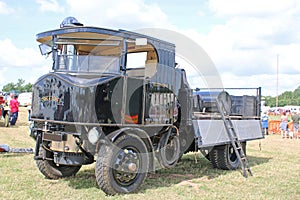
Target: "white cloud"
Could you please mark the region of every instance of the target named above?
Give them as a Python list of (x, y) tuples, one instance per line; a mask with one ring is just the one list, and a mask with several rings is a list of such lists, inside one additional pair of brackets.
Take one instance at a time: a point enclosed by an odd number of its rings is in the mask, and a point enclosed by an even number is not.
[[(251, 23), (246, 20), (248, 19), (235, 18), (228, 21), (225, 25), (221, 25), (214, 27), (208, 35), (203, 37), (199, 42), (203, 44), (211, 57), (212, 57), (216, 64), (221, 69), (227, 70), (231, 69), (232, 72), (245, 74), (250, 72), (246, 68), (258, 69), (251, 72), (256, 73), (264, 73), (272, 69), (272, 60), (275, 60), (277, 54), (282, 54), (282, 56), (287, 56), (293, 60), (295, 66), (298, 61), (297, 57), (288, 56), (290, 52), (291, 43), (299, 43), (300, 40), (290, 38), (291, 34), (300, 33), (300, 30), (295, 30), (295, 32), (291, 32), (291, 29), (287, 27), (280, 28), (275, 26), (276, 21), (264, 19), (261, 19)], [(291, 23), (291, 19), (286, 21)], [(285, 29), (285, 33), (281, 31)], [(283, 22), (278, 24), (285, 24)]]
[(15, 46), (9, 38), (4, 40), (0, 40), (0, 85), (2, 86), (10, 82), (15, 82), (14, 78), (21, 78), (29, 82), (33, 83), (37, 78), (43, 74), (47, 73), (50, 69), (51, 63), (45, 60), (37, 50), (30, 48), (24, 48), (22, 49)]
[(300, 66), (299, 68), (300, 60), (298, 53), (300, 50), (300, 29), (299, 25), (300, 15), (300, 4), (296, 0), (280, 1), (257, 1), (259, 0), (250, 1), (228, 0), (230, 1), (210, 0), (209, 5), (211, 10), (219, 19), (223, 19), (222, 24), (215, 25), (206, 35), (193, 30), (187, 30), (183, 32), (187, 35), (199, 43), (212, 59), (222, 78), (223, 83), (225, 87), (254, 87), (263, 86), (264, 95), (276, 95), (276, 62), (277, 55), (279, 55), (279, 93), (296, 89), (300, 84)]
[(297, 3), (297, 0), (284, 0), (286, 1), (278, 0), (253, 0), (249, 1), (239, 0), (209, 0), (209, 6), (210, 8), (216, 15), (225, 16), (266, 16), (279, 13), (280, 12), (285, 12), (292, 8), (294, 8)]
[[(247, 88), (251, 87), (255, 88), (258, 87), (262, 87), (262, 95), (265, 96), (269, 95), (274, 96), (278, 95), (277, 94), (277, 76), (275, 71), (274, 73), (266, 74), (253, 75), (243, 76), (237, 76), (233, 74), (229, 73), (223, 73), (222, 76), (223, 84), (224, 82), (224, 87), (235, 88)], [(297, 74), (291, 75), (293, 74), (279, 74), (278, 79), (278, 94), (281, 94), (286, 91), (293, 91), (300, 85), (295, 85), (295, 81), (299, 80), (299, 75)]]
[(26, 67), (34, 65), (34, 66), (41, 62), (42, 58), (39, 53), (39, 52), (31, 48), (26, 48), (22, 49), (18, 48), (14, 45), (10, 39), (6, 39), (1, 41), (0, 42), (0, 59), (1, 63), (0, 66), (1, 68), (6, 66), (19, 67)]
[[(5, 82), (5, 74), (8, 69), (7, 67), (0, 67), (0, 85), (4, 84)], [(1, 92), (1, 88), (0, 90)]]
[(14, 9), (8, 6), (5, 2), (1, 1), (0, 2), (0, 14), (10, 14), (14, 12)]
[(36, 4), (37, 2), (40, 6), (40, 10), (43, 11), (60, 12), (64, 12), (64, 8), (56, 1), (58, 0), (36, 0)]
[(142, 0), (110, 0), (112, 1), (100, 0), (96, 1), (90, 0), (80, 1), (82, 0), (66, 0), (69, 8), (69, 13), (78, 19), (82, 23), (86, 25), (91, 25), (103, 27), (118, 28), (132, 29), (144, 27), (166, 27), (170, 26), (167, 16), (160, 8), (157, 4), (147, 4)]
[(204, 17), (202, 16), (206, 16), (206, 13), (200, 10), (199, 12), (198, 10), (197, 16)]
[(298, 81), (298, 85), (300, 85), (300, 59), (299, 55), (300, 49), (300, 44), (289, 44), (291, 45), (275, 46), (274, 46), (273, 50), (278, 53), (278, 63), (279, 73), (290, 74), (297, 74), (299, 75)]

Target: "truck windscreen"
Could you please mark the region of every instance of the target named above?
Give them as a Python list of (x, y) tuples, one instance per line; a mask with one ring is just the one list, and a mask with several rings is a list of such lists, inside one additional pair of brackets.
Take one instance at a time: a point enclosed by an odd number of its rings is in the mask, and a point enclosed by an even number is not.
[(58, 55), (58, 67), (57, 71), (62, 71), (82, 73), (89, 73), (89, 72), (105, 74), (119, 74), (120, 72), (120, 57), (114, 56), (103, 56), (81, 55)]

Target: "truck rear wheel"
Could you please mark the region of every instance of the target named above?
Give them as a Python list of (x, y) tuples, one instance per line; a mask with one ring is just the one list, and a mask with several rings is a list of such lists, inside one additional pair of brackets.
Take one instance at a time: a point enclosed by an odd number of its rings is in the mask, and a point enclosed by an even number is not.
[(164, 134), (161, 139), (160, 143), (162, 144), (157, 154), (157, 159), (158, 157), (159, 162), (163, 167), (168, 168), (174, 167), (177, 163), (180, 157), (180, 144), (179, 137), (173, 133), (172, 135), (168, 137), (168, 134)]
[[(36, 163), (40, 171), (46, 178), (51, 179), (56, 179), (73, 176), (74, 175), (80, 170), (81, 166), (82, 165), (78, 166), (58, 165), (56, 164), (51, 160), (37, 160)], [(41, 147), (40, 146), (39, 152), (39, 156), (45, 155), (46, 153), (46, 157), (49, 158), (53, 157), (53, 153), (48, 151)]]
[[(213, 167), (226, 170), (234, 170), (238, 168), (240, 164), (236, 154), (231, 144), (225, 144), (227, 145), (218, 146), (213, 148), (209, 155), (210, 160), (213, 166)], [(244, 151), (246, 154), (246, 144), (245, 142), (241, 143), (241, 144)]]
[(149, 165), (149, 157), (147, 152), (147, 148), (145, 144), (138, 136), (131, 134), (127, 134), (119, 137), (113, 144), (107, 145), (105, 144), (100, 147), (97, 158), (95, 171), (97, 183), (102, 190), (107, 194), (112, 195), (119, 193), (129, 193), (135, 191), (144, 181), (146, 177), (148, 171)]

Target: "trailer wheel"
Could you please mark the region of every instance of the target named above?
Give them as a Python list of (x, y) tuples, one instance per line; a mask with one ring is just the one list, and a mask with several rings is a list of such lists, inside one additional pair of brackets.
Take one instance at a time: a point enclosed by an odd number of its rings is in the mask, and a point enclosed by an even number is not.
[[(82, 165), (78, 166), (58, 165), (56, 164), (51, 160), (37, 160), (36, 163), (40, 171), (46, 178), (51, 179), (56, 179), (73, 176), (74, 175), (80, 170), (81, 166)], [(39, 156), (46, 155), (47, 158), (53, 157), (53, 153), (46, 150), (42, 147), (40, 147), (39, 152)]]
[(149, 157), (147, 153), (147, 148), (145, 144), (138, 136), (131, 134), (127, 134), (119, 137), (113, 144), (107, 145), (105, 144), (100, 146), (96, 163), (95, 173), (98, 186), (107, 194), (112, 195), (119, 193), (130, 193), (138, 189), (138, 188), (144, 181), (146, 177), (148, 171), (149, 165)]
[(209, 159), (208, 160), (210, 161), (214, 168), (219, 168), (218, 163), (218, 148), (216, 147), (214, 147), (208, 154)]
[[(238, 168), (240, 164), (238, 159), (233, 148), (231, 144), (221, 145), (223, 146), (214, 147), (212, 150), (209, 154), (211, 163), (212, 163), (213, 167), (226, 170), (234, 170)], [(241, 143), (241, 144), (244, 151), (246, 154), (246, 144), (245, 142)]]

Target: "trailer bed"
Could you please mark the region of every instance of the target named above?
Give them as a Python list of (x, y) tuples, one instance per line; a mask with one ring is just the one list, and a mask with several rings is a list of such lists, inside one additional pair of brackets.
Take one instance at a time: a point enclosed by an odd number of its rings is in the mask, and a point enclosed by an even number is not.
[[(224, 123), (222, 120), (211, 120), (205, 119), (203, 120), (192, 120), (193, 126), (195, 131), (195, 135), (198, 139), (198, 147), (201, 148), (205, 147), (216, 146), (226, 144), (231, 142), (226, 131)], [(260, 120), (254, 119), (256, 120), (232, 120), (234, 127), (237, 132), (239, 140), (242, 141), (246, 141), (265, 138), (261, 130)]]

